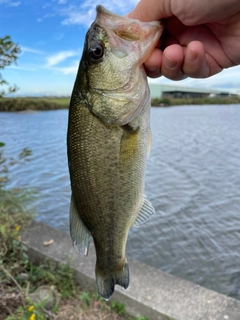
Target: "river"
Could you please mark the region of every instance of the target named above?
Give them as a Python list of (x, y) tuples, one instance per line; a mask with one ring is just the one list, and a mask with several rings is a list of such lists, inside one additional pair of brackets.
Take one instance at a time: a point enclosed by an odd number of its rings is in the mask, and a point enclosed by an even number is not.
[[(164, 108), (152, 108), (151, 123), (153, 137), (151, 155), (147, 164), (145, 193), (156, 209), (156, 215), (148, 222), (140, 228), (131, 230), (127, 246), (127, 256), (146, 263), (167, 272), (240, 300), (240, 136), (240, 105), (225, 105), (223, 106), (183, 106)], [(17, 155), (25, 146), (33, 150), (32, 161), (26, 165), (17, 166), (10, 172), (11, 186), (34, 187), (39, 193), (35, 204), (38, 215), (36, 219), (52, 226), (68, 232), (68, 218), (70, 191), (66, 152), (67, 109), (55, 111), (11, 113), (0, 113), (0, 140), (6, 143), (6, 152), (10, 155)]]

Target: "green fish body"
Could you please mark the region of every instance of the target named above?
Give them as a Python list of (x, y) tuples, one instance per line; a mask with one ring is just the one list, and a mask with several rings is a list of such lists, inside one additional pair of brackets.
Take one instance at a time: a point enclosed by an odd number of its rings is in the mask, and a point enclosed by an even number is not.
[(160, 36), (162, 29), (158, 22), (144, 23), (124, 17), (118, 16), (106, 10), (102, 6), (98, 6), (96, 19), (91, 26), (86, 36), (84, 48), (70, 103), (67, 145), (72, 194), (70, 209), (70, 231), (73, 243), (80, 253), (87, 255), (90, 238), (93, 238), (97, 256), (95, 273), (99, 294), (107, 300), (113, 294), (115, 283), (127, 289), (129, 282), (129, 270), (125, 254), (126, 243), (130, 227), (140, 225), (154, 214), (154, 209), (144, 196), (144, 179), (146, 162), (151, 138), (149, 121), (150, 113), (150, 97), (147, 79), (143, 64), (155, 46)]

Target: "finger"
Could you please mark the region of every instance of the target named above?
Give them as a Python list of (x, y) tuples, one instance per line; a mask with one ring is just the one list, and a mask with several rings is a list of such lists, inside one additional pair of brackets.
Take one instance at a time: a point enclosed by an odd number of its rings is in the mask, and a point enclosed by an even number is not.
[(166, 18), (172, 15), (170, 8), (171, 8), (170, 4), (170, 0), (163, 1), (155, 0), (147, 0), (149, 1), (144, 0), (140, 0), (134, 9), (127, 15), (128, 17), (133, 19), (137, 19), (144, 22), (155, 21), (162, 20), (160, 19)]
[(182, 71), (182, 67), (184, 59), (184, 47), (183, 49), (180, 45), (174, 44), (170, 46), (169, 46), (164, 50), (162, 60), (161, 74), (170, 79), (173, 80), (181, 80), (186, 78), (187, 77)]
[(207, 63), (205, 51), (204, 47), (202, 43), (198, 41), (194, 41), (190, 43), (189, 44), (185, 51), (185, 55), (182, 70), (187, 76), (194, 78), (204, 78), (209, 77), (209, 67)]
[(163, 52), (165, 49), (165, 48), (171, 45), (175, 44), (179, 44), (178, 40), (171, 34), (165, 29), (162, 34), (160, 40), (161, 40), (160, 43), (159, 47)]
[(151, 55), (148, 59), (144, 64), (147, 75), (152, 78), (160, 77), (161, 76), (161, 72), (160, 67), (162, 63), (162, 51), (159, 49), (155, 48)]

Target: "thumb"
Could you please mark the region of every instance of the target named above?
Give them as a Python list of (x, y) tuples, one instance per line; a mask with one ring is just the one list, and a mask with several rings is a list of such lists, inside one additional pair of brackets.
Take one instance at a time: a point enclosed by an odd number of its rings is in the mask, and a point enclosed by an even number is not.
[(133, 19), (137, 19), (143, 22), (156, 21), (172, 16), (170, 1), (171, 0), (140, 0), (134, 9), (128, 14), (127, 15), (128, 17)]

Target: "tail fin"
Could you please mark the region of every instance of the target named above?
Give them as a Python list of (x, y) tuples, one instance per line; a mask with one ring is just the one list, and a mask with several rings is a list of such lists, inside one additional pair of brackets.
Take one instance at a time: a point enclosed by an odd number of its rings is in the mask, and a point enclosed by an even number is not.
[(107, 300), (111, 297), (114, 292), (114, 288), (116, 284), (117, 284), (124, 288), (126, 290), (129, 285), (129, 267), (127, 261), (121, 270), (114, 272), (105, 273), (105, 275), (102, 271), (101, 273), (96, 263), (96, 271), (95, 269), (96, 277), (96, 281), (99, 295), (106, 300)]

